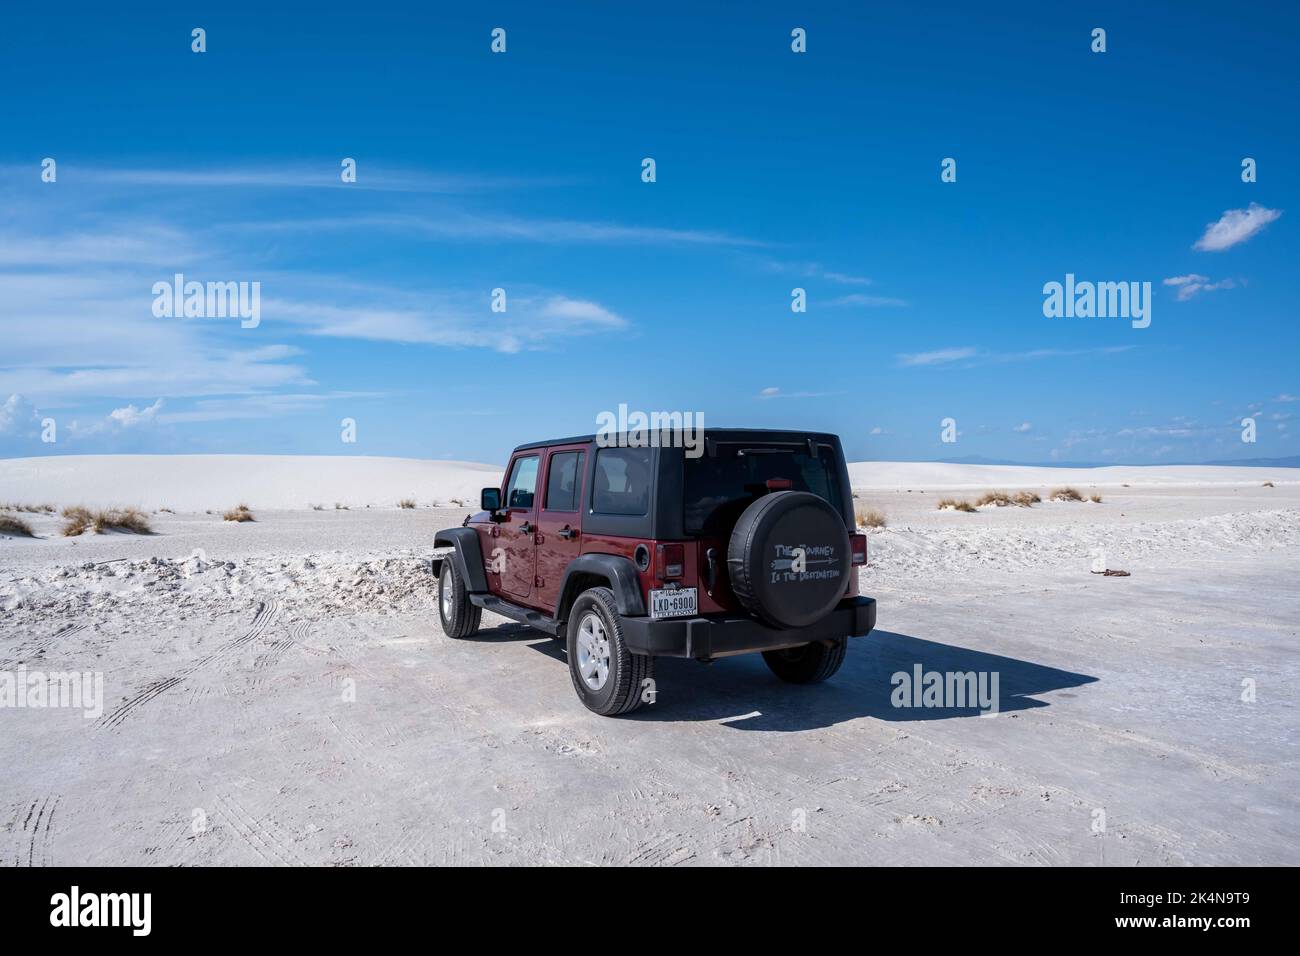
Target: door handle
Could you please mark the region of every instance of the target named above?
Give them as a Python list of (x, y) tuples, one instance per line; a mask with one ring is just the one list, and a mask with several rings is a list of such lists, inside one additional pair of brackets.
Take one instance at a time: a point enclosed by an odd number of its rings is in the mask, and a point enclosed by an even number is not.
[(578, 531), (567, 525), (565, 527), (557, 532), (559, 536), (567, 540), (571, 540), (578, 535)]
[(528, 521), (524, 521), (519, 530), (521, 534), (530, 534), (535, 531), (535, 527), (531, 525)]

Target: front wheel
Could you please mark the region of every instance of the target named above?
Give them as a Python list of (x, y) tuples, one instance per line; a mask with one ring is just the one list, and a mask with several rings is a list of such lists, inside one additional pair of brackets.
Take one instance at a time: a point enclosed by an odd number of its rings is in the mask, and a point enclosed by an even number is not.
[(478, 630), (481, 620), (482, 608), (469, 602), (466, 585), (455, 566), (454, 556), (448, 556), (442, 561), (439, 578), (439, 613), (444, 634), (452, 638), (464, 638)]
[(831, 643), (814, 642), (797, 647), (763, 652), (763, 658), (774, 674), (785, 681), (798, 684), (816, 683), (827, 680), (837, 672), (845, 659), (848, 641), (845, 636)]
[(579, 697), (587, 708), (603, 716), (614, 716), (629, 713), (646, 701), (654, 701), (654, 657), (629, 652), (625, 641), (613, 592), (609, 588), (597, 587), (583, 592), (576, 600), (569, 615), (566, 646), (571, 679)]

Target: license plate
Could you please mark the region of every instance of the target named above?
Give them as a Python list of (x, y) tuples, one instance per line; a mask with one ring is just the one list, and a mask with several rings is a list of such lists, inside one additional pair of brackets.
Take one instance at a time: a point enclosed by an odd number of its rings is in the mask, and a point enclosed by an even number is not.
[(697, 588), (691, 588), (650, 590), (651, 601), (650, 616), (655, 619), (693, 615), (697, 613)]

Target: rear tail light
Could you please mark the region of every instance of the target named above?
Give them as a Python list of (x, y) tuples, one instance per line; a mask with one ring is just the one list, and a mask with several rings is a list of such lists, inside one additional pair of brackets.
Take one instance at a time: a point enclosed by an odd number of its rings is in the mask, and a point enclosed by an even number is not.
[(866, 565), (867, 561), (867, 538), (866, 534), (856, 533), (850, 535), (851, 564), (855, 566)]
[(684, 574), (684, 568), (685, 548), (683, 544), (657, 544), (656, 549), (656, 577), (661, 581), (681, 578)]

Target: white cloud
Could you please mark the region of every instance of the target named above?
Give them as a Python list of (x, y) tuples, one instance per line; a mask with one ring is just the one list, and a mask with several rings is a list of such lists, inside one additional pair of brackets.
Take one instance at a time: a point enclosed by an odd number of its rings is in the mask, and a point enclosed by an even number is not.
[(1193, 248), (1202, 251), (1223, 251), (1249, 239), (1282, 214), (1280, 210), (1273, 210), (1252, 202), (1247, 209), (1226, 210), (1219, 220), (1207, 225), (1204, 235), (1194, 244)]
[(39, 417), (36, 407), (28, 400), (21, 395), (15, 393), (10, 395), (6, 401), (0, 405), (0, 435), (5, 434), (23, 435), (34, 429), (38, 423)]
[(775, 397), (780, 394), (780, 389), (776, 387), (766, 387), (761, 390), (760, 397), (768, 398)]
[(1164, 278), (1163, 285), (1176, 287), (1178, 301), (1186, 301), (1203, 292), (1234, 288), (1236, 283), (1231, 279), (1224, 279), (1217, 282), (1213, 282), (1204, 276), (1196, 274)]
[(1019, 425), (1014, 426), (1012, 430), (1019, 433), (1024, 433), (1030, 431), (1033, 425), (1029, 422), (1024, 422)]
[(626, 320), (600, 305), (591, 301), (571, 299), (563, 296), (552, 296), (539, 311), (542, 316), (568, 320), (578, 325), (604, 326), (610, 328), (623, 328), (627, 326)]
[(141, 410), (133, 404), (112, 410), (108, 417), (111, 422), (125, 428), (135, 427), (154, 422), (163, 405), (161, 397), (151, 405)]

